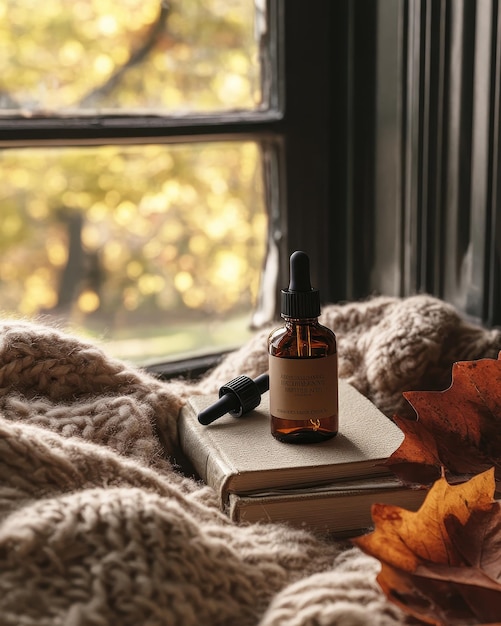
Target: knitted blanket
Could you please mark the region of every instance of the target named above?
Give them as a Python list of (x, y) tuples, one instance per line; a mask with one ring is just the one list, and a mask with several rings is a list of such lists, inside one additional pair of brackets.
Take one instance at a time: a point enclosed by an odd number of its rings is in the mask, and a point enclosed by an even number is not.
[[(405, 622), (402, 612), (386, 601), (375, 580), (380, 564), (349, 544), (278, 524), (235, 525), (219, 510), (213, 490), (183, 475), (178, 467), (176, 422), (179, 411), (188, 394), (216, 392), (220, 385), (239, 374), (254, 376), (267, 370), (266, 339), (269, 329), (262, 331), (198, 382), (163, 382), (134, 367), (109, 357), (103, 349), (49, 326), (14, 320), (0, 322), (0, 626), (114, 625), (129, 626), (230, 626), (397, 625)], [(337, 333), (339, 352), (339, 373), (389, 415), (407, 410), (401, 391), (416, 389), (439, 389), (448, 386), (453, 361), (496, 356), (501, 347), (501, 331), (483, 329), (464, 321), (452, 307), (436, 299), (424, 295), (403, 299), (380, 297), (365, 302), (325, 306), (321, 321)]]

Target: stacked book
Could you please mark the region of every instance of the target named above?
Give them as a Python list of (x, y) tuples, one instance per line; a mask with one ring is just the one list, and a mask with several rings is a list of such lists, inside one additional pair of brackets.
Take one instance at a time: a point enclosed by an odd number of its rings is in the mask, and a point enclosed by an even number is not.
[(275, 521), (346, 536), (362, 533), (372, 527), (371, 509), (372, 503), (394, 504), (412, 510), (418, 509), (426, 494), (426, 490), (407, 487), (384, 465), (384, 461), (399, 447), (403, 439), (403, 432), (372, 403), (352, 386), (339, 379), (339, 434), (334, 438), (325, 442), (306, 445), (284, 444), (274, 439), (270, 433), (268, 393), (264, 394), (259, 407), (240, 419), (227, 415), (207, 426), (198, 423), (198, 414), (216, 401), (218, 396), (192, 396), (182, 410), (179, 422), (179, 445), (201, 480), (216, 490), (221, 507), (236, 522)]

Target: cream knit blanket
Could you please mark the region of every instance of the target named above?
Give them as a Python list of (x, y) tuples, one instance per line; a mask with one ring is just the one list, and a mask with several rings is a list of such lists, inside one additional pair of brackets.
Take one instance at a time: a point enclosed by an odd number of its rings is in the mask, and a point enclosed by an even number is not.
[[(348, 545), (279, 525), (263, 524), (236, 526), (219, 511), (213, 491), (182, 475), (176, 467), (176, 419), (187, 394), (214, 392), (223, 383), (239, 374), (257, 375), (267, 369), (266, 328), (240, 350), (233, 353), (199, 383), (161, 382), (136, 368), (108, 357), (101, 348), (44, 325), (15, 321), (0, 322), (0, 626), (114, 625), (119, 626), (318, 626), (393, 625), (405, 623), (403, 614), (385, 600), (375, 581), (379, 563)], [(452, 361), (496, 356), (501, 347), (501, 331), (483, 329), (463, 321), (453, 308), (425, 295), (406, 299), (376, 298), (366, 302), (326, 306), (321, 321), (338, 334), (339, 373), (390, 415), (405, 407), (401, 391), (447, 387)], [(160, 431), (166, 444), (164, 454), (157, 435)]]

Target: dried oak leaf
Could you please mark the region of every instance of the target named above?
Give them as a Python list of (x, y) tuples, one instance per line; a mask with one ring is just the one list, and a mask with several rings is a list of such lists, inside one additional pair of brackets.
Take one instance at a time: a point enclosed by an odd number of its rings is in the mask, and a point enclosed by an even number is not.
[(444, 467), (449, 475), (475, 475), (491, 467), (495, 467), (497, 480), (501, 479), (501, 352), (498, 359), (484, 359), (454, 363), (452, 370), (452, 384), (444, 391), (411, 391), (403, 394), (418, 415), (416, 421), (395, 416), (395, 421), (405, 435), (402, 445), (386, 460), (386, 465), (405, 482), (428, 484), (440, 477)]
[(495, 487), (493, 468), (462, 484), (451, 486), (443, 476), (433, 484), (420, 509), (414, 513), (391, 505), (374, 504), (372, 508), (375, 531), (352, 540), (363, 550), (381, 561), (381, 569), (377, 580), (387, 597), (408, 614), (428, 624), (455, 626), (464, 626), (484, 624), (501, 624), (501, 505), (493, 499)]

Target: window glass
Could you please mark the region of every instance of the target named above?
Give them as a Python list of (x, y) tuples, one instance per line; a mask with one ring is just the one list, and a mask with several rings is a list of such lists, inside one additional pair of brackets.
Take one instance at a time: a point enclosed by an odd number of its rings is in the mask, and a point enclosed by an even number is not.
[(57, 113), (65, 115), (114, 112), (128, 112), (169, 114), (216, 112), (267, 107), (267, 103), (262, 101), (260, 51), (260, 41), (266, 28), (262, 7), (258, 11), (252, 0), (153, 0), (43, 0), (4, 0), (0, 5), (0, 111), (10, 115), (45, 116)]
[(145, 362), (150, 359), (211, 348), (230, 348), (243, 342), (248, 335), (252, 310), (255, 306), (264, 259), (268, 221), (264, 198), (261, 152), (258, 143), (234, 141), (185, 144), (56, 148), (22, 148), (0, 151), (0, 299), (4, 314), (26, 316), (47, 316), (80, 333), (108, 341), (108, 347), (119, 357)]

